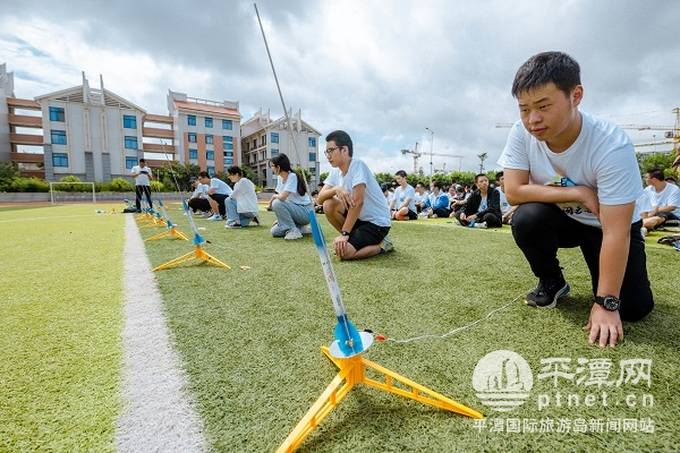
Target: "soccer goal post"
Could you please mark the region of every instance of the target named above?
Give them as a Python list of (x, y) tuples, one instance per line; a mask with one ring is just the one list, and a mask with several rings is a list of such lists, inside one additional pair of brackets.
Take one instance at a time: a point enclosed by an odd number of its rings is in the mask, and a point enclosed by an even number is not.
[(54, 204), (61, 202), (70, 202), (89, 201), (96, 203), (95, 182), (77, 182), (59, 181), (57, 182), (49, 182), (50, 202)]

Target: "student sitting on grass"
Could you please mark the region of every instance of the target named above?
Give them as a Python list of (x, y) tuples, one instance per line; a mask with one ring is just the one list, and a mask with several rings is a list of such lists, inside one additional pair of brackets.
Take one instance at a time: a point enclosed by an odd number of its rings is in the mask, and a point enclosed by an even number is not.
[(642, 212), (643, 225), (646, 230), (650, 231), (661, 226), (670, 220), (680, 220), (680, 188), (673, 184), (666, 182), (662, 170), (654, 169), (645, 173), (645, 180), (647, 187), (645, 188), (651, 201), (652, 209), (648, 211)]
[(511, 224), (513, 214), (517, 207), (510, 205), (505, 194), (504, 179), (504, 175), (503, 171), (501, 171), (496, 173), (495, 177), (499, 185), (498, 185), (497, 189), (499, 193), (500, 201), (500, 205), (502, 217), (502, 224)]
[(277, 176), (276, 194), (271, 198), (270, 205), (277, 218), (276, 222), (271, 229), (272, 237), (282, 237), (286, 240), (296, 240), (302, 238), (302, 234), (312, 234), (309, 225), (309, 212), (312, 208), (312, 201), (310, 196), (306, 191), (306, 187), (302, 176), (292, 170), (288, 156), (283, 153), (273, 157), (270, 161), (271, 168)]
[(392, 214), (392, 218), (399, 221), (408, 220), (413, 220), (417, 219), (416, 204), (416, 194), (414, 188), (408, 184), (406, 171), (400, 169), (395, 175), (395, 179), (398, 185), (394, 193), (394, 198), (390, 207), (393, 212)]
[(430, 193), (426, 191), (424, 185), (421, 183), (417, 183), (415, 189), (415, 198), (416, 212), (420, 213), (429, 207), (429, 199)]
[(211, 213), (211, 207), (209, 202), (207, 198), (207, 191), (209, 188), (209, 186), (201, 183), (198, 179), (192, 180), (192, 186), (194, 190), (188, 201), (188, 205), (194, 214), (198, 212), (205, 213)]
[(248, 226), (251, 220), (259, 226), (257, 197), (254, 184), (247, 178), (243, 176), (243, 171), (237, 166), (232, 166), (227, 169), (227, 174), (229, 179), (234, 185), (231, 196), (226, 200), (227, 218), (225, 225), (226, 228), (238, 228)]
[(226, 215), (225, 201), (233, 191), (228, 184), (216, 177), (211, 177), (207, 172), (203, 171), (199, 173), (199, 180), (201, 184), (209, 185), (207, 192), (209, 202), (214, 215), (208, 218), (208, 220), (222, 220)]
[(443, 191), (441, 182), (435, 180), (431, 183), (430, 206), (431, 204), (430, 215), (435, 218), (448, 218), (452, 212), (449, 207), (450, 201), (447, 193)]
[(466, 203), (465, 209), (459, 215), (458, 220), (462, 226), (474, 226), (478, 228), (496, 228), (502, 226), (501, 220), (502, 216), (500, 208), (500, 199), (498, 191), (494, 189), (489, 190), (489, 182), (488, 177), (484, 174), (478, 174), (475, 178), (475, 183), (478, 189), (470, 196)]
[(353, 146), (351, 138), (346, 132), (338, 130), (330, 133), (326, 138), (327, 146), (325, 154), (332, 168), (319, 195), (319, 201), (323, 203), (325, 215), (333, 227), (342, 234), (334, 239), (333, 245), (336, 255), (343, 260), (360, 259), (391, 251), (393, 247), (387, 236), (391, 226), (389, 209), (384, 195), (374, 175), (363, 161), (353, 158)]

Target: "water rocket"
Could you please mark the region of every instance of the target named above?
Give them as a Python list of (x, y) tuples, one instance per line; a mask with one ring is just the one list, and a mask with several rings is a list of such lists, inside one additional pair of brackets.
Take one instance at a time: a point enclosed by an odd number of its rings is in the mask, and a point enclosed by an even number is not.
[(198, 246), (206, 242), (204, 239), (199, 233), (189, 208), (188, 203), (184, 198), (182, 201), (183, 208), (194, 236), (193, 241), (194, 245)]
[(338, 358), (348, 358), (362, 353), (368, 349), (373, 342), (373, 337), (370, 333), (364, 332), (359, 332), (349, 319), (347, 312), (343, 303), (337, 279), (331, 263), (330, 257), (323, 234), (316, 218), (314, 211), (310, 209), (309, 214), (311, 228), (314, 241), (321, 263), (337, 321), (334, 331), (334, 335), (335, 339), (329, 348), (332, 355)]

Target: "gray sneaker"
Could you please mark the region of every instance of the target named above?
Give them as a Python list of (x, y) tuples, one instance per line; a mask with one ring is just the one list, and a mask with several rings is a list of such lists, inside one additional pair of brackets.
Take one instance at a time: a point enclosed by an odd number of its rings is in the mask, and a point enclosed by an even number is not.
[(390, 240), (389, 236), (385, 236), (381, 244), (381, 249), (382, 253), (386, 253), (390, 252), (394, 250), (394, 246), (391, 240)]
[(285, 240), (297, 240), (302, 238), (303, 237), (299, 229), (297, 228), (293, 228), (289, 230), (288, 230), (284, 237)]

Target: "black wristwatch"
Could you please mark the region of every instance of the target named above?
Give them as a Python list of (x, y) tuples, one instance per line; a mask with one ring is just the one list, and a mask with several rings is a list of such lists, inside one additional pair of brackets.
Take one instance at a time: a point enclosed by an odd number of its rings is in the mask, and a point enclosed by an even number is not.
[(350, 232), (344, 231), (345, 230), (341, 231), (341, 235), (344, 236), (350, 236)]
[(614, 296), (609, 295), (607, 296), (596, 296), (595, 302), (600, 305), (604, 308), (609, 311), (618, 311), (620, 307), (620, 303), (621, 303), (620, 299)]

